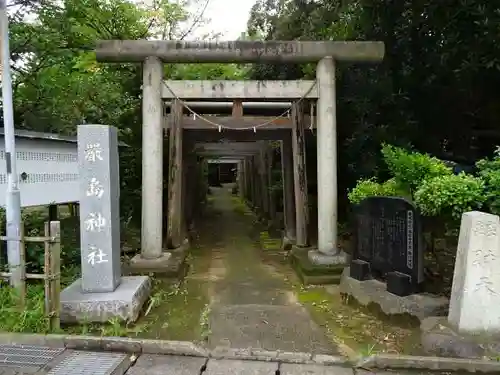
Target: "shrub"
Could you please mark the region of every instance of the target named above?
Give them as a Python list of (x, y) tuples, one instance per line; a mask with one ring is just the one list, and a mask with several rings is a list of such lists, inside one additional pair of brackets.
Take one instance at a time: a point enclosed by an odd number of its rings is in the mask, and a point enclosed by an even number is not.
[[(44, 223), (46, 219), (41, 210), (23, 209), (21, 213), (21, 219), (24, 224), (25, 232), (25, 236), (43, 236), (44, 228)], [(37, 273), (41, 271), (44, 264), (44, 245), (41, 243), (25, 243), (26, 251), (26, 255), (27, 271)], [(0, 233), (5, 234), (6, 226), (6, 216), (5, 209), (1, 208), (0, 211)], [(2, 248), (2, 256), (5, 264), (7, 260), (6, 252), (7, 248), (6, 242), (2, 242), (1, 246)]]
[(356, 187), (349, 192), (348, 196), (351, 203), (356, 204), (371, 196), (398, 196), (413, 200), (424, 216), (437, 216), (447, 220), (458, 221), (464, 212), (472, 210), (483, 209), (495, 214), (500, 214), (500, 147), (497, 151), (494, 158), (481, 160), (477, 164), (479, 176), (462, 173), (454, 175), (451, 169), (442, 161), (429, 155), (416, 152), (412, 152), (389, 145), (383, 145), (382, 152), (385, 161), (392, 176), (390, 180), (380, 184), (373, 179), (366, 179), (358, 181)]
[(399, 184), (413, 194), (422, 182), (428, 179), (440, 176), (447, 176), (452, 175), (452, 169), (446, 166), (444, 162), (427, 154), (416, 152), (410, 152), (401, 148), (396, 147), (389, 145), (383, 145), (382, 150), (382, 154), (391, 174)]
[(383, 183), (376, 182), (374, 179), (366, 179), (358, 181), (357, 185), (348, 193), (348, 198), (351, 203), (356, 204), (360, 203), (364, 199), (368, 197), (377, 196), (403, 196), (407, 197), (408, 193), (404, 191), (404, 189), (399, 186), (395, 179), (391, 179)]
[(413, 194), (424, 181), (437, 177), (446, 176), (452, 176), (452, 169), (447, 166), (440, 160), (429, 155), (416, 152), (412, 152), (396, 147), (389, 145), (382, 145), (382, 154), (392, 176), (392, 178), (382, 184), (372, 178), (368, 179), (359, 180), (355, 187), (349, 192), (348, 196), (351, 203), (356, 204), (368, 197), (379, 196), (390, 196), (403, 197), (413, 201)]
[(497, 148), (493, 159), (484, 159), (477, 162), (476, 165), (479, 176), (483, 179), (485, 186), (485, 208), (493, 214), (500, 215), (500, 148)]
[[(63, 269), (78, 267), (80, 263), (79, 234), (79, 222), (78, 217), (67, 218), (61, 219), (61, 263)], [(21, 218), (24, 224), (25, 236), (44, 236), (44, 227), (45, 223), (48, 219), (48, 212), (41, 207), (37, 208), (28, 208), (22, 209)], [(39, 243), (25, 242), (26, 256), (26, 268), (28, 273), (43, 273), (44, 261), (44, 243)], [(0, 207), (0, 233), (5, 234), (6, 224), (5, 210)], [(2, 251), (2, 262), (5, 266), (7, 262), (7, 247), (5, 242), (1, 242), (0, 247)]]
[(414, 195), (414, 199), (417, 206), (424, 215), (429, 216), (439, 216), (454, 220), (460, 220), (462, 214), (467, 211), (476, 210), (481, 208), (486, 199), (485, 192), (485, 184), (481, 178), (463, 173), (456, 175), (450, 175), (440, 176), (424, 180)]

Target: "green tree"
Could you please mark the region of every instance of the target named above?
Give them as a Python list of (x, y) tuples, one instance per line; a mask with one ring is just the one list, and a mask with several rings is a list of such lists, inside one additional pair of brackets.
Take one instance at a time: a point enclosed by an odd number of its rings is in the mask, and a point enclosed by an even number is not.
[[(140, 64), (101, 64), (96, 62), (93, 50), (96, 41), (100, 39), (145, 39), (149, 38), (182, 39), (188, 36), (199, 26), (205, 24), (204, 13), (206, 1), (200, 2), (198, 8), (193, 1), (159, 0), (150, 5), (122, 0), (65, 0), (23, 1), (18, 8), (10, 8), (10, 21), (15, 121), (17, 128), (72, 135), (76, 133), (76, 125), (84, 123), (98, 123), (116, 126), (119, 130), (120, 140), (130, 146), (121, 150), (122, 214), (127, 218), (140, 219), (141, 151), (142, 146), (141, 91), (142, 73)], [(246, 70), (234, 65), (211, 64), (197, 65), (178, 65), (165, 65), (165, 77), (176, 79), (239, 79), (246, 75)], [(187, 9), (196, 9), (192, 13)]]
[[(495, 41), (499, 39), (500, 7), (497, 3), (485, 0), (449, 0), (443, 1), (417, 0), (316, 0), (258, 0), (252, 11), (248, 26), (249, 32), (260, 32), (264, 39), (347, 40), (379, 40), (385, 43), (386, 51), (384, 61), (374, 66), (340, 64), (337, 73), (338, 122), (340, 160), (339, 181), (347, 186), (353, 187), (358, 178), (387, 173), (378, 152), (382, 142), (404, 146), (411, 144), (417, 149), (444, 158), (471, 162), (490, 154), (500, 141), (500, 132), (497, 126), (500, 119), (499, 94), (495, 88), (500, 83), (499, 64), (500, 48)], [(259, 65), (250, 73), (254, 79), (295, 79), (314, 76), (314, 66), (287, 66)]]

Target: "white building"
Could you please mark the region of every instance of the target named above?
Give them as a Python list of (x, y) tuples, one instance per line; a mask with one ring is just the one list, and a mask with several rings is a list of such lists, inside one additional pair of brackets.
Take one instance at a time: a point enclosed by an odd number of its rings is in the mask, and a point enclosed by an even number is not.
[[(21, 203), (23, 207), (77, 202), (79, 193), (78, 174), (77, 139), (73, 137), (62, 136), (55, 134), (16, 130), (15, 134), (16, 142), (16, 150), (17, 170), (19, 177), (19, 186), (21, 194)], [(5, 156), (5, 148), (4, 129), (0, 127), (0, 206), (5, 207), (7, 180)]]

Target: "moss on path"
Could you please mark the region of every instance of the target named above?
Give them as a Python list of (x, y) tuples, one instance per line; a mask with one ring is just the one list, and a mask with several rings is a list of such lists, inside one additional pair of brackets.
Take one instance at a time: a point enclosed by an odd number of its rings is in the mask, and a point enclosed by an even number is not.
[(207, 261), (206, 267), (199, 267), (199, 271), (191, 273), (187, 280), (198, 280), (206, 283), (209, 302), (205, 334), (210, 347), (225, 346), (245, 348), (249, 347), (273, 350), (301, 351), (327, 353), (336, 352), (336, 348), (328, 340), (323, 330), (313, 322), (307, 311), (297, 300), (297, 296), (292, 285), (287, 282), (287, 276), (274, 266), (259, 246), (259, 227), (254, 216), (239, 200), (230, 194), (230, 189), (226, 188), (214, 189), (206, 219), (200, 227), (199, 238), (196, 242), (196, 254)]

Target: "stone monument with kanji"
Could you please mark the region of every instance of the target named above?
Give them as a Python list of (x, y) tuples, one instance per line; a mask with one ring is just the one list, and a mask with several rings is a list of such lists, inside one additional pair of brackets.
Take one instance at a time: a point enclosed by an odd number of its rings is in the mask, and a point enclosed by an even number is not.
[(105, 322), (112, 318), (118, 317), (125, 321), (135, 321), (144, 303), (149, 296), (151, 286), (149, 278), (145, 276), (121, 276), (119, 195), (120, 195), (118, 146), (117, 129), (111, 126), (99, 125), (79, 125), (78, 130), (78, 150), (79, 174), (81, 262), (82, 277), (61, 292), (61, 320), (68, 322)]

